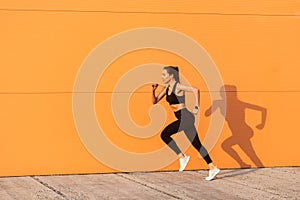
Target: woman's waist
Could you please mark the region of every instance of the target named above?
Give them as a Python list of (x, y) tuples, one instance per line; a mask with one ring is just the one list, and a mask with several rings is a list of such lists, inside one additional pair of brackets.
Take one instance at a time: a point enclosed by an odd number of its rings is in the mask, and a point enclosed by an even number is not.
[(170, 106), (174, 113), (175, 113), (183, 109), (186, 109), (186, 107), (184, 103), (180, 103), (182, 104), (171, 104)]
[(182, 119), (194, 119), (194, 115), (185, 107), (182, 108), (174, 112), (175, 115), (177, 119), (181, 120)]

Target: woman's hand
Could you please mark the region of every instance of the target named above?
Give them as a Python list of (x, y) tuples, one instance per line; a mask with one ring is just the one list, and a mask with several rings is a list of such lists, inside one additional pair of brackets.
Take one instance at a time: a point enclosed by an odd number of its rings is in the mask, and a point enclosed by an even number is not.
[(199, 106), (195, 106), (192, 112), (193, 112), (193, 114), (197, 115), (199, 111)]
[(158, 85), (159, 84), (152, 84), (152, 90), (153, 92), (157, 89)]
[(159, 101), (160, 101), (163, 95), (161, 91), (157, 97), (155, 93), (155, 92), (158, 87), (158, 84), (152, 84), (152, 103), (155, 104)]

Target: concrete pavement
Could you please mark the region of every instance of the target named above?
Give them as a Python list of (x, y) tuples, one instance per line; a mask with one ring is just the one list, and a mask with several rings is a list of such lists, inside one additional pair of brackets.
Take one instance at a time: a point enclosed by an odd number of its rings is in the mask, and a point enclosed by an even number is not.
[(35, 199), (60, 200), (68, 199), (75, 200), (127, 199), (125, 200), (136, 199), (150, 200), (167, 199), (182, 199), (186, 200), (191, 199), (227, 199), (231, 200), (238, 199), (295, 199), (300, 199), (300, 167), (285, 167), (281, 168), (238, 169), (222, 170), (216, 179), (212, 181), (205, 181), (204, 178), (207, 174), (207, 170), (176, 172), (146, 172), (126, 173), (104, 174), (76, 175), (46, 176), (4, 177), (0, 178), (0, 200), (12, 200), (16, 199), (25, 200)]

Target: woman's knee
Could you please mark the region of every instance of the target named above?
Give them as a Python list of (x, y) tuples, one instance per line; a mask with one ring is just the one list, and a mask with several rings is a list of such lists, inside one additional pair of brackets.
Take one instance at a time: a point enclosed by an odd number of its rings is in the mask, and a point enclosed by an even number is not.
[(166, 143), (170, 142), (171, 138), (167, 133), (168, 132), (163, 131), (160, 136), (162, 140)]

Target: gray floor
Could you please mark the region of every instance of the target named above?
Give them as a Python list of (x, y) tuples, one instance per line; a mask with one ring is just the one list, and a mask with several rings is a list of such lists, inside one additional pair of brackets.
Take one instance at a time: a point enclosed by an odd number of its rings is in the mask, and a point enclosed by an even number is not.
[(300, 199), (300, 167), (286, 167), (284, 168), (237, 169), (231, 170), (222, 170), (216, 179), (212, 181), (205, 181), (204, 178), (207, 174), (207, 171), (162, 172), (140, 173), (92, 174), (94, 175), (74, 175), (52, 176), (4, 177), (0, 178), (0, 199), (6, 200), (17, 199), (25, 200), (36, 199), (65, 199), (84, 200), (93, 199), (97, 200), (102, 199), (129, 199), (156, 200), (161, 199), (165, 200), (174, 199), (182, 199), (186, 200), (191, 199), (227, 199), (225, 200), (242, 199)]

